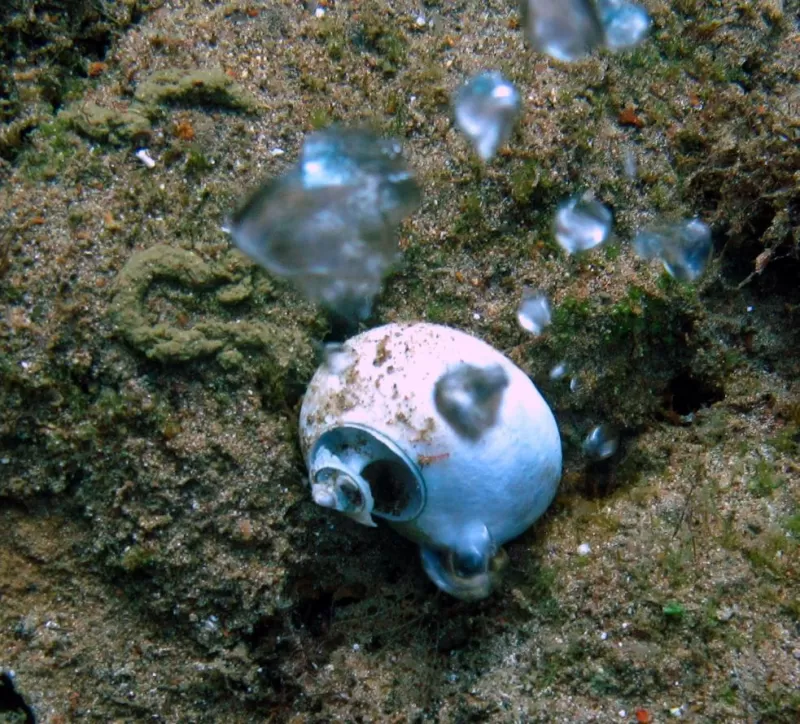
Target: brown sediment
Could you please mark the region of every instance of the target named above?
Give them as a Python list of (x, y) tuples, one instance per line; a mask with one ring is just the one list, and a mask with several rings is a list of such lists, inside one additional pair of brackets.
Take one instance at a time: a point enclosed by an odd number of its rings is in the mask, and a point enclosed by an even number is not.
[[(0, 107), (0, 517), (0, 661), (41, 721), (160, 718), (169, 721), (508, 721), (621, 721), (643, 710), (660, 722), (674, 709), (693, 721), (795, 721), (800, 683), (797, 588), (800, 530), (798, 340), (798, 139), (796, 2), (644, 2), (655, 22), (651, 39), (633, 51), (563, 66), (525, 48), (511, 3), (425, 4), (432, 26), (417, 27), (420, 3), (328, 2), (320, 19), (295, 2), (172, 3), (51, 3), (35, 12), (15, 0), (0, 11), (4, 101)], [(419, 568), (416, 549), (388, 531), (365, 530), (309, 504), (296, 438), (297, 403), (315, 367), (312, 342), (325, 334), (325, 318), (291, 289), (232, 252), (220, 225), (248, 189), (293, 164), (306, 131), (333, 122), (372, 125), (401, 139), (423, 187), (425, 204), (402, 228), (403, 263), (388, 280), (372, 322), (424, 320), (454, 325), (512, 353), (556, 410), (567, 452), (561, 494), (547, 519), (509, 547), (508, 585), (486, 602), (469, 606), (437, 595)], [(447, 98), (471, 73), (500, 68), (523, 92), (523, 116), (506, 150), (484, 167), (451, 124)], [(718, 249), (706, 275), (695, 287), (682, 286), (633, 256), (627, 240), (651, 218), (698, 216), (712, 225)], [(581, 258), (565, 258), (551, 237), (550, 218), (558, 200), (588, 188), (614, 209), (616, 241)], [(548, 291), (554, 320), (542, 338), (530, 339), (516, 326), (516, 307), (525, 284)], [(612, 462), (587, 468), (579, 455), (581, 436), (601, 420), (623, 429), (621, 451)], [(581, 375), (577, 393), (546, 373), (564, 359)], [(157, 166), (147, 170), (133, 154), (143, 141)], [(634, 180), (622, 173), (628, 151), (639, 161)]]

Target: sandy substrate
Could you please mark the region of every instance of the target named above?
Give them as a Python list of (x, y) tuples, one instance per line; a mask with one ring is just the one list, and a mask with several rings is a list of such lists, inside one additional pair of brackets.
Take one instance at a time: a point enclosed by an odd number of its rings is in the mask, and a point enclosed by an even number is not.
[[(71, 24), (62, 4), (16, 3), (3, 14), (0, 132), (0, 718), (5, 721), (324, 722), (796, 722), (800, 716), (800, 427), (798, 250), (800, 246), (800, 37), (797, 1), (643, 1), (653, 19), (653, 36), (637, 50), (564, 66), (526, 49), (513, 2), (331, 2), (309, 7), (298, 1), (101, 3)], [(220, 226), (249, 190), (294, 164), (305, 134), (334, 122), (369, 126), (401, 140), (423, 190), (423, 205), (399, 230), (403, 261), (389, 278), (368, 325), (423, 319), (465, 329), (505, 352), (532, 377), (555, 411), (564, 441), (565, 471), (558, 498), (542, 521), (507, 548), (512, 564), (504, 588), (480, 604), (460, 603), (438, 592), (421, 571), (416, 547), (386, 529), (365, 529), (312, 505), (296, 435), (298, 407), (329, 326), (324, 313), (234, 251)], [(494, 162), (482, 167), (452, 123), (448, 97), (472, 72), (499, 68), (519, 87), (525, 103), (516, 132)], [(693, 216), (712, 225), (716, 254), (700, 282), (684, 286), (633, 255), (629, 239), (645, 222)], [(557, 201), (588, 188), (614, 209), (613, 243), (580, 258), (567, 258), (554, 242), (549, 224)], [(525, 285), (543, 289), (553, 301), (554, 324), (535, 340), (517, 327), (516, 308)], [(621, 429), (621, 448), (611, 461), (587, 466), (580, 440), (599, 421)], [(566, 360), (580, 384), (549, 380), (548, 370)], [(636, 158), (636, 177), (623, 173), (628, 158)], [(153, 169), (134, 154), (145, 147)]]

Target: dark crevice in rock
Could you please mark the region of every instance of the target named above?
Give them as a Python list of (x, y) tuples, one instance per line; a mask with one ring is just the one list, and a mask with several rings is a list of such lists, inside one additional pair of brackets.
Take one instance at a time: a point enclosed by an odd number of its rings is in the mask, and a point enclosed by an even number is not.
[(710, 382), (693, 377), (690, 373), (685, 371), (672, 378), (665, 392), (667, 408), (679, 415), (687, 415), (695, 412), (702, 408), (724, 399), (725, 395), (722, 388)]
[(32, 710), (19, 692), (15, 689), (13, 680), (9, 674), (5, 673), (0, 673), (0, 712), (2, 720), (26, 722), (24, 724), (35, 724), (35, 718)]

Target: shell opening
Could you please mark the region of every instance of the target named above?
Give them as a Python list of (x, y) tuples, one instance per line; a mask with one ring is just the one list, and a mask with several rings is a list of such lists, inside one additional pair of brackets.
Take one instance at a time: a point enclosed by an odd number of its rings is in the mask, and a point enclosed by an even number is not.
[(337, 510), (350, 514), (346, 507), (358, 507), (357, 492), (369, 503), (369, 513), (392, 522), (404, 522), (416, 518), (424, 507), (426, 498), (424, 480), (418, 468), (394, 442), (377, 432), (353, 424), (330, 429), (316, 441), (309, 457), (309, 465), (313, 484), (312, 493), (316, 503), (318, 494), (320, 499), (327, 501), (328, 497), (316, 492), (318, 484), (328, 484), (335, 470), (339, 476), (346, 476), (351, 482), (340, 482), (336, 497), (346, 499), (335, 506)]
[(312, 496), (315, 502), (322, 507), (335, 509), (352, 518), (358, 522), (370, 527), (376, 527), (371, 515), (374, 507), (374, 500), (368, 483), (345, 463), (331, 456), (328, 461), (328, 466), (321, 469), (315, 473), (312, 485)]

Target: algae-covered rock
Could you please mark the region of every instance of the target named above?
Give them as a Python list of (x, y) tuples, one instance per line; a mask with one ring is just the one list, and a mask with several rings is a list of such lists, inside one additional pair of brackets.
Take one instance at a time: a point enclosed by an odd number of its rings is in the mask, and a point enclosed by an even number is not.
[(12, 159), (22, 149), (26, 136), (38, 126), (42, 119), (38, 116), (28, 116), (14, 120), (7, 124), (0, 125), (0, 158)]
[(227, 286), (216, 293), (217, 300), (221, 303), (231, 305), (240, 303), (250, 298), (253, 292), (253, 285), (249, 278), (237, 284)]
[[(720, 358), (721, 353), (703, 327), (704, 311), (693, 287), (677, 284), (665, 275), (655, 284), (632, 284), (617, 289), (614, 297), (602, 295), (586, 298), (566, 297), (554, 308), (553, 323), (541, 344), (527, 350), (529, 366), (537, 369), (537, 379), (548, 379), (552, 366), (561, 363), (567, 371), (563, 377), (551, 378), (544, 386), (549, 400), (562, 412), (580, 410), (583, 415), (598, 415), (622, 429), (635, 429), (674, 405), (684, 414), (703, 404), (709, 404), (724, 397), (726, 366)], [(683, 388), (691, 388), (696, 398), (684, 411)], [(708, 357), (710, 363), (704, 364), (703, 355)]]
[(132, 143), (141, 142), (149, 137), (151, 130), (150, 122), (139, 110), (131, 109), (122, 111), (101, 106), (93, 102), (71, 107), (63, 112), (61, 116), (71, 128), (80, 134), (92, 140), (103, 143), (108, 142), (115, 144)]
[(206, 290), (215, 292), (216, 300), (227, 304), (245, 301), (252, 293), (252, 281), (241, 279), (242, 270), (231, 263), (208, 264), (192, 252), (163, 245), (159, 245), (133, 255), (120, 273), (117, 282), (117, 290), (111, 309), (117, 328), (126, 341), (149, 358), (163, 362), (183, 362), (219, 354), (220, 361), (228, 368), (241, 361), (243, 355), (230, 353), (244, 349), (267, 350), (278, 359), (280, 368), (288, 366), (295, 351), (308, 346), (307, 341), (277, 324), (261, 321), (255, 322), (238, 319), (230, 321), (213, 317), (203, 317), (187, 328), (177, 323), (152, 320), (145, 305), (145, 300), (152, 286), (159, 281), (174, 282), (192, 294)]
[(19, 111), (21, 105), (19, 99), (16, 83), (10, 71), (10, 69), (4, 66), (0, 66), (0, 121), (8, 121), (14, 118)]
[(220, 69), (187, 71), (183, 69), (168, 69), (155, 72), (145, 80), (141, 81), (135, 91), (135, 98), (146, 105), (177, 104), (217, 107), (253, 112), (258, 108), (258, 100)]

